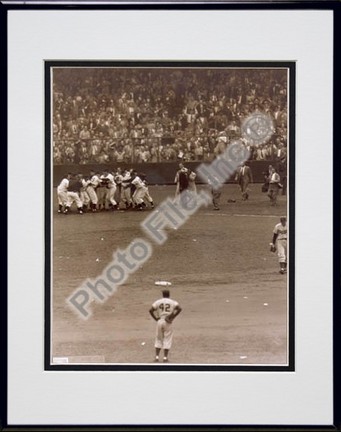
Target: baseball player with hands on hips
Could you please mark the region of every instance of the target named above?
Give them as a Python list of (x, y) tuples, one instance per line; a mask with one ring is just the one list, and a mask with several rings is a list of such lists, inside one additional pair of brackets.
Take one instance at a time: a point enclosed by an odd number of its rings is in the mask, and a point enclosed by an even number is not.
[(276, 224), (273, 231), (273, 236), (272, 243), (270, 243), (270, 251), (274, 253), (277, 251), (280, 268), (280, 273), (282, 274), (286, 273), (287, 269), (287, 219), (284, 215), (280, 219), (280, 223)]
[(153, 319), (157, 322), (155, 344), (155, 358), (154, 362), (158, 362), (161, 349), (165, 350), (164, 351), (163, 363), (168, 363), (168, 355), (172, 345), (173, 333), (172, 321), (178, 316), (182, 310), (178, 302), (170, 298), (170, 294), (169, 290), (162, 290), (163, 297), (162, 298), (154, 302), (149, 312)]

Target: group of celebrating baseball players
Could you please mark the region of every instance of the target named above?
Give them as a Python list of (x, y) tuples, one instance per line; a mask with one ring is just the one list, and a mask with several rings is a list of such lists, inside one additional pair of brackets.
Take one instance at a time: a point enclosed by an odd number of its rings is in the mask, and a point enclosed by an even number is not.
[(152, 197), (150, 196), (145, 174), (138, 174), (132, 169), (122, 171), (119, 167), (114, 173), (106, 169), (102, 173), (91, 171), (88, 177), (84, 177), (82, 173), (76, 174), (68, 173), (62, 180), (57, 188), (58, 206), (58, 213), (68, 214), (73, 203), (76, 204), (79, 214), (89, 211), (94, 213), (101, 210), (118, 210), (122, 202), (127, 210), (131, 209), (142, 210), (148, 206), (154, 209), (154, 203)]
[[(108, 209), (115, 210), (122, 208), (121, 203), (123, 203), (125, 209), (133, 209), (142, 210), (148, 206), (154, 209), (154, 203), (147, 186), (146, 175), (142, 173), (138, 175), (133, 169), (123, 171), (119, 166), (116, 171), (105, 170), (101, 173), (92, 170), (87, 178), (82, 174), (67, 174), (57, 187), (58, 205), (58, 212), (67, 214), (74, 202), (80, 215), (88, 210), (95, 212)], [(180, 163), (175, 179), (176, 186), (175, 199), (179, 198), (180, 194), (186, 189), (196, 194), (196, 173), (190, 170)], [(277, 198), (282, 187), (277, 169), (270, 165), (269, 173), (265, 175), (265, 182), (262, 188), (263, 192), (267, 192), (272, 206), (277, 206)], [(243, 163), (236, 172), (235, 179), (240, 189), (243, 202), (249, 199), (249, 184), (253, 182), (251, 168)], [(211, 187), (213, 209), (218, 211), (222, 190), (222, 185), (216, 186), (208, 178), (208, 183)], [(236, 202), (231, 199), (227, 202)]]

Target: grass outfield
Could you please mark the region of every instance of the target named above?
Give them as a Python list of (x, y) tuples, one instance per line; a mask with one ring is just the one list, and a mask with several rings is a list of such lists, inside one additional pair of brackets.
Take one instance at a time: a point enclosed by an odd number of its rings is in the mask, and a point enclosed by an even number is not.
[[(75, 210), (67, 216), (57, 214), (56, 198), (54, 199), (53, 220), (53, 258), (52, 357), (67, 357), (69, 363), (149, 363), (153, 361), (155, 324), (148, 312), (152, 303), (161, 296), (161, 287), (153, 285), (156, 280), (171, 281), (171, 296), (181, 304), (183, 311), (174, 322), (174, 338), (169, 362), (177, 364), (244, 364), (286, 365), (287, 361), (287, 277), (280, 274), (276, 255), (268, 252), (274, 225), (279, 222), (279, 216), (286, 213), (286, 197), (279, 197), (279, 207), (270, 207), (268, 197), (260, 191), (261, 185), (251, 185), (250, 200), (242, 203), (237, 185), (224, 185), (220, 211), (213, 211), (211, 206), (201, 209), (181, 228), (168, 232), (169, 238), (163, 246), (155, 245), (152, 257), (120, 287), (104, 304), (92, 303), (93, 315), (86, 321), (80, 320), (64, 301), (87, 278), (96, 278), (110, 261), (113, 253), (118, 248), (124, 249), (137, 237), (148, 238), (139, 226), (149, 212), (106, 212), (78, 215)], [(175, 188), (171, 186), (150, 186), (150, 192), (157, 204), (169, 195), (173, 196)], [(229, 198), (237, 199), (237, 203), (226, 203)]]

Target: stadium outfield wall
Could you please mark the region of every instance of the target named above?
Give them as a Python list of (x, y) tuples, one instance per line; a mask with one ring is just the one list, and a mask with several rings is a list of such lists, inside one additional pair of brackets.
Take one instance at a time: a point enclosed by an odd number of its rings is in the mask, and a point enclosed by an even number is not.
[[(145, 173), (149, 184), (159, 185), (174, 184), (174, 180), (176, 172), (178, 169), (178, 162), (164, 162), (162, 163), (150, 163), (128, 164), (124, 163), (116, 164), (105, 164), (69, 165), (54, 165), (53, 170), (53, 186), (56, 187), (67, 173), (81, 173), (88, 177), (90, 170), (101, 172), (105, 169), (114, 169), (118, 166), (124, 169), (130, 169), (132, 168), (139, 173)], [(249, 161), (248, 163), (252, 171), (254, 183), (263, 183), (264, 179), (264, 174), (262, 173), (268, 170), (269, 165), (278, 166), (278, 161)], [(187, 162), (185, 166), (194, 171), (195, 171), (202, 162)], [(234, 178), (227, 182), (234, 182)], [(199, 178), (197, 183), (200, 183)]]

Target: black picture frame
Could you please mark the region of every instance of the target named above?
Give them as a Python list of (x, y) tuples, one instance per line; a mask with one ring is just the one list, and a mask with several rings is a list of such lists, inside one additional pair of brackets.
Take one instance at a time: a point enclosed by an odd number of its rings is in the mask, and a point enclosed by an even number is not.
[[(249, 10), (269, 10), (273, 9), (290, 10), (331, 10), (334, 14), (334, 111), (333, 115), (334, 123), (334, 144), (333, 153), (334, 187), (333, 194), (334, 198), (333, 229), (334, 234), (333, 257), (333, 278), (334, 282), (333, 299), (333, 354), (334, 368), (333, 373), (334, 391), (334, 400), (333, 404), (334, 420), (330, 426), (316, 425), (297, 426), (287, 425), (278, 426), (264, 425), (251, 426), (247, 425), (221, 425), (199, 426), (195, 425), (187, 426), (181, 425), (135, 426), (131, 425), (119, 426), (112, 425), (104, 426), (95, 425), (83, 426), (65, 425), (61, 426), (51, 425), (9, 425), (7, 421), (7, 341), (10, 336), (7, 332), (7, 292), (3, 289), (0, 294), (2, 310), (0, 315), (1, 323), (1, 345), (3, 349), (1, 359), (1, 381), (6, 384), (1, 386), (1, 429), (6, 431), (17, 430), (76, 430), (99, 431), (120, 430), (143, 431), (170, 430), (225, 431), (255, 431), (259, 430), (280, 431), (299, 430), (310, 431), (317, 430), (322, 431), (341, 430), (340, 401), (340, 358), (339, 354), (341, 321), (339, 312), (341, 304), (340, 288), (341, 282), (340, 268), (341, 264), (340, 255), (340, 244), (341, 240), (340, 225), (340, 164), (341, 160), (339, 147), (340, 139), (340, 129), (338, 125), (340, 110), (340, 84), (337, 78), (340, 74), (340, 20), (341, 10), (340, 3), (335, 1), (299, 1), (270, 3), (266, 2), (256, 2), (236, 4), (225, 2), (190, 4), (183, 4), (175, 2), (171, 4), (148, 4), (140, 3), (132, 5), (128, 3), (118, 5), (114, 3), (97, 5), (89, 5), (86, 1), (82, 4), (75, 2), (70, 5), (54, 5), (41, 2), (32, 5), (28, 2), (24, 5), (9, 1), (0, 5), (0, 27), (2, 35), (2, 42), (0, 46), (2, 63), (5, 67), (7, 63), (7, 14), (9, 10), (35, 10), (40, 9), (71, 10), (78, 10), (94, 8), (98, 10), (113, 9), (117, 8), (122, 9), (179, 9), (194, 10), (198, 8), (206, 9)], [(7, 143), (7, 107), (5, 103), (7, 94), (7, 68), (3, 67), (4, 75), (0, 85), (4, 96), (2, 103), (1, 129), (3, 141)], [(6, 158), (1, 161), (4, 165), (3, 171), (7, 173)], [(7, 238), (7, 229), (3, 236)], [(5, 276), (4, 280), (7, 286), (7, 280)], [(4, 275), (6, 275), (6, 268), (4, 268)]]

